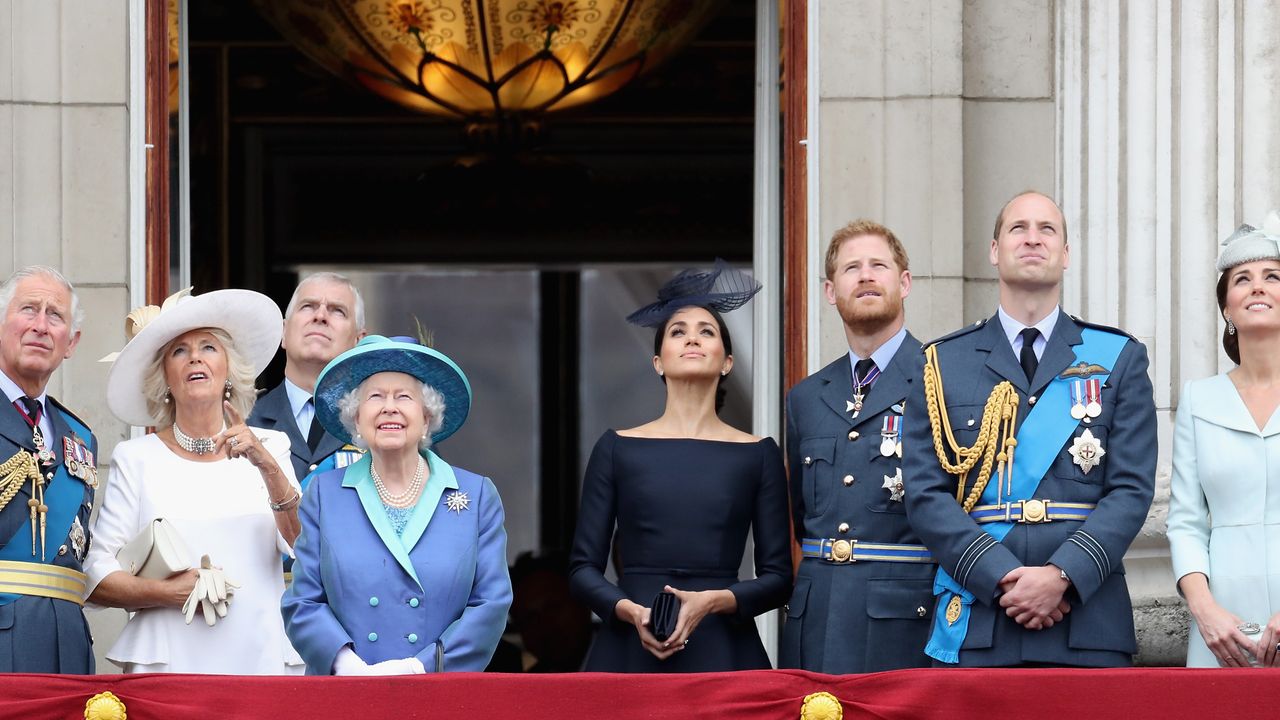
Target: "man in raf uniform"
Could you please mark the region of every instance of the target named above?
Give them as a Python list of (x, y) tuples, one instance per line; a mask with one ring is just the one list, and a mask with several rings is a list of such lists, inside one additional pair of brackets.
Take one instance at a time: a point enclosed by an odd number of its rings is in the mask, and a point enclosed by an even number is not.
[(876, 671), (929, 665), (923, 651), (933, 607), (932, 589), (935, 565), (905, 516), (901, 439), (905, 400), (922, 373), (921, 344), (904, 328), (903, 301), (912, 287), (907, 254), (889, 228), (861, 219), (835, 232), (827, 251), (824, 292), (843, 320), (849, 352), (796, 386), (788, 396), (786, 440), (794, 527), (803, 557), (787, 612), (780, 665), (833, 674)]
[(365, 334), (364, 302), (358, 290), (344, 275), (326, 272), (309, 275), (299, 283), (286, 309), (282, 343), (286, 358), (285, 380), (259, 399), (247, 421), (247, 425), (283, 431), (290, 439), (295, 473), (305, 491), (311, 473), (345, 466), (359, 458), (360, 451), (353, 446), (347, 446), (324, 430), (315, 416), (313, 393), (316, 380), (323, 368), (334, 358), (353, 347)]
[(1027, 192), (1010, 199), (998, 216), (989, 256), (999, 275), (999, 309), (993, 317), (935, 342), (926, 349), (924, 380), (914, 386), (908, 405), (920, 409), (906, 429), (907, 512), (912, 523), (940, 563), (935, 590), (938, 600), (927, 652), (940, 664), (968, 666), (1122, 666), (1131, 664), (1136, 645), (1131, 605), (1121, 558), (1144, 522), (1153, 494), (1156, 457), (1156, 422), (1145, 346), (1119, 330), (1085, 323), (1062, 312), (1057, 304), (1069, 255), (1064, 217), (1054, 201), (1038, 192)]
[(96, 440), (87, 426), (45, 391), (48, 380), (64, 359), (70, 358), (79, 339), (80, 312), (78, 299), (72, 286), (56, 269), (35, 265), (15, 272), (0, 288), (4, 315), (0, 327), (0, 384), (9, 406), (0, 410), (0, 672), (93, 674), (94, 661), (89, 630), (82, 611), (86, 579), (81, 566), (89, 545), (88, 526), (97, 479), (95, 466)]

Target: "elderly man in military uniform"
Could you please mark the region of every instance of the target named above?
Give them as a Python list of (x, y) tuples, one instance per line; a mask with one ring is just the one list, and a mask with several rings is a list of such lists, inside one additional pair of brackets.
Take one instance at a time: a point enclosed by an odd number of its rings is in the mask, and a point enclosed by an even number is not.
[(0, 326), (0, 385), (10, 405), (0, 411), (0, 672), (64, 673), (87, 674), (95, 671), (90, 635), (82, 610), (86, 579), (81, 566), (89, 544), (87, 529), (97, 482), (95, 463), (96, 441), (88, 426), (45, 392), (48, 380), (64, 359), (70, 358), (78, 342), (81, 317), (78, 298), (71, 284), (53, 268), (34, 265), (15, 272), (0, 288), (4, 316)]
[(922, 366), (921, 345), (904, 327), (904, 303), (912, 285), (907, 255), (898, 238), (885, 226), (860, 219), (835, 232), (827, 250), (824, 292), (842, 319), (850, 351), (792, 389), (788, 397), (786, 438), (794, 528), (803, 556), (787, 612), (780, 665), (833, 674), (865, 672), (929, 665), (923, 650), (933, 609), (932, 589), (935, 565), (907, 519), (902, 499), (911, 482), (904, 483), (901, 437), (906, 399), (912, 387), (919, 384)]
[(1121, 559), (1145, 520), (1153, 494), (1156, 453), (1156, 426), (1146, 347), (1120, 330), (1086, 323), (1059, 310), (1060, 290), (1069, 255), (1065, 221), (1058, 204), (1043, 194), (1028, 191), (1012, 198), (998, 215), (989, 256), (999, 275), (999, 309), (992, 317), (941, 339), (926, 348), (923, 381), (915, 385), (907, 404), (920, 410), (906, 429), (907, 512), (911, 522), (940, 564), (934, 589), (938, 597), (927, 653), (941, 666), (1122, 666), (1131, 664), (1136, 644), (1131, 604)]
[(336, 273), (325, 272), (309, 275), (298, 284), (285, 311), (282, 345), (286, 357), (285, 380), (259, 399), (247, 421), (247, 425), (283, 431), (290, 437), (294, 470), (305, 492), (310, 474), (347, 466), (360, 456), (359, 450), (353, 446), (347, 446), (324, 430), (315, 417), (313, 395), (316, 379), (327, 364), (341, 353), (352, 348), (365, 334), (364, 303), (359, 291), (347, 277)]

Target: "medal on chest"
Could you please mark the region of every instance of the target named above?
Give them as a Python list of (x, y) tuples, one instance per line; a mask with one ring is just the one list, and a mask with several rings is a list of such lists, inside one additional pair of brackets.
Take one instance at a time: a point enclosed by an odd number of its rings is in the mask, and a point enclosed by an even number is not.
[(90, 487), (97, 490), (98, 484), (96, 466), (93, 454), (81, 440), (73, 436), (63, 438), (64, 461), (68, 474), (80, 480)]
[(896, 502), (902, 502), (904, 495), (904, 487), (901, 468), (899, 466), (894, 475), (884, 475), (884, 482), (882, 487), (890, 492), (890, 500)]
[(1100, 440), (1093, 436), (1091, 430), (1086, 429), (1083, 434), (1075, 438), (1069, 452), (1073, 458), (1073, 463), (1079, 466), (1083, 473), (1087, 474), (1095, 467), (1100, 464), (1101, 459), (1106, 453), (1101, 444)]
[(901, 458), (901, 449), (900, 434), (902, 417), (898, 415), (888, 415), (883, 418), (882, 424), (880, 452), (883, 457), (890, 457), (896, 454)]

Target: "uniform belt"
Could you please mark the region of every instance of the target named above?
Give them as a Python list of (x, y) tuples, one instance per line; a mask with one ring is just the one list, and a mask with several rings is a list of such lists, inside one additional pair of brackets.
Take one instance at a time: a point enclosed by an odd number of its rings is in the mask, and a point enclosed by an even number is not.
[(72, 602), (83, 606), (88, 577), (83, 573), (69, 568), (47, 564), (17, 561), (0, 561), (0, 593), (44, 597)]
[(969, 514), (977, 523), (1000, 522), (1012, 522), (1028, 524), (1048, 523), (1052, 521), (1071, 520), (1082, 521), (1087, 519), (1096, 507), (1095, 503), (1060, 502), (1043, 499), (1029, 499), (993, 505), (983, 505), (974, 507)]
[(935, 563), (927, 547), (920, 545), (874, 543), (852, 539), (818, 538), (804, 538), (801, 542), (802, 557), (821, 559), (832, 563), (839, 564), (868, 561), (924, 563)]

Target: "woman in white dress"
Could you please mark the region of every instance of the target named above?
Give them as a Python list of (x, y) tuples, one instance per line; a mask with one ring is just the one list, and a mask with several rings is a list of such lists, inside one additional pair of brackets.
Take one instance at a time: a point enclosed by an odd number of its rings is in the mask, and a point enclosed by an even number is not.
[[(119, 443), (114, 450), (86, 564), (91, 604), (136, 610), (106, 657), (127, 672), (169, 672), (226, 674), (302, 674), (303, 663), (286, 638), (278, 607), (284, 585), (279, 556), (288, 552), (300, 529), (297, 513), (300, 491), (291, 465), (289, 438), (280, 432), (244, 426), (255, 399), (254, 380), (271, 359), (280, 343), (283, 319), (274, 301), (248, 290), (221, 290), (193, 297), (183, 291), (167, 300), (162, 308), (143, 308), (130, 313), (131, 340), (117, 357), (108, 377), (108, 404), (115, 416), (132, 425), (157, 427), (156, 433)], [(123, 569), (116, 553), (159, 517), (171, 524), (185, 544), (190, 568), (163, 579), (140, 578)]]
[(1218, 265), (1217, 299), (1226, 324), (1223, 339), (1224, 351), (1239, 366), (1227, 373), (1187, 383), (1180, 396), (1175, 425), (1172, 495), (1167, 525), (1175, 576), (1192, 616), (1187, 666), (1280, 667), (1280, 411), (1280, 249), (1280, 213), (1273, 212), (1260, 230), (1244, 224), (1226, 240)]

